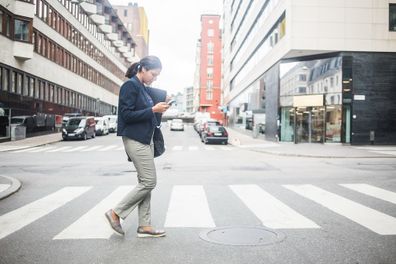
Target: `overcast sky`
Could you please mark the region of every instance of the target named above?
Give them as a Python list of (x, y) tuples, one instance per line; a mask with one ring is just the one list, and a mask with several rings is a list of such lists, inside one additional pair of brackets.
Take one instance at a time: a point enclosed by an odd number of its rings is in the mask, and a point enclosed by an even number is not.
[(171, 94), (179, 91), (182, 92), (184, 88), (193, 85), (195, 66), (195, 53), (197, 41), (200, 37), (200, 18), (202, 14), (215, 14), (222, 15), (222, 4), (223, 0), (140, 0), (136, 1), (120, 0), (110, 0), (110, 3), (117, 5), (126, 5), (130, 2), (138, 3), (138, 6), (144, 7), (148, 20), (150, 33), (149, 54), (158, 56), (161, 60), (163, 65), (163, 69), (161, 74), (153, 85), (160, 88), (165, 89)]

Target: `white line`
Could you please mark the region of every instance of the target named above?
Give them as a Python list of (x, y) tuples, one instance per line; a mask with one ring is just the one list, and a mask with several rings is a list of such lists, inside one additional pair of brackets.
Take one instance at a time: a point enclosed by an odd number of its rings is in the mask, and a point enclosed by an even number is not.
[(297, 229), (300, 228), (321, 228), (316, 223), (298, 213), (256, 185), (231, 185), (230, 187), (232, 190), (244, 203), (262, 222), (264, 226), (271, 228)]
[(102, 152), (107, 151), (109, 150), (117, 147), (117, 145), (112, 145), (108, 146), (104, 148), (99, 150), (100, 151)]
[(108, 239), (114, 233), (110, 227), (104, 215), (104, 213), (117, 204), (129, 192), (135, 187), (133, 186), (120, 186), (108, 196), (85, 214), (76, 221), (52, 239)]
[(385, 214), (347, 199), (312, 185), (306, 184), (308, 185), (283, 185), (287, 188), (309, 199), (310, 199), (335, 212), (381, 235), (396, 235), (396, 218)]
[(62, 147), (55, 149), (47, 151), (45, 152), (49, 153), (58, 152), (68, 149), (73, 148), (70, 146), (66, 146)]
[(104, 146), (102, 145), (96, 145), (98, 146), (94, 146), (87, 149), (82, 150), (82, 152), (86, 152), (98, 149)]
[(396, 155), (396, 151), (392, 151), (384, 150), (382, 151), (372, 151), (370, 152), (382, 154), (392, 155)]
[(197, 146), (189, 146), (189, 148), (187, 148), (191, 151), (195, 151), (199, 149), (198, 148)]
[(219, 148), (226, 151), (230, 151), (231, 149), (231, 148), (226, 146), (222, 146)]
[(64, 152), (75, 152), (79, 151), (88, 147), (89, 146), (81, 146), (77, 147), (63, 151)]
[(183, 148), (183, 146), (174, 146), (172, 149), (172, 150), (177, 151), (181, 151)]
[(0, 184), (0, 192), (2, 192), (8, 189), (11, 185), (9, 184)]
[(41, 147), (36, 147), (32, 148), (28, 148), (20, 150), (14, 151), (13, 152), (13, 153), (17, 153), (28, 152), (32, 150), (34, 150), (39, 148)]
[(180, 185), (173, 187), (171, 198), (169, 206), (167, 213), (165, 224), (166, 227), (216, 227), (212, 217), (208, 204), (205, 192), (202, 186), (188, 185)]
[(211, 146), (205, 146), (205, 148), (204, 146), (205, 150), (211, 151), (216, 150)]
[(84, 193), (92, 187), (66, 187), (45, 197), (24, 206), (1, 216), (0, 217), (0, 239), (1, 239), (18, 230), (33, 222), (60, 207)]
[(396, 204), (396, 193), (386, 190), (373, 186), (366, 184), (339, 184), (342, 186), (353, 190), (373, 197)]
[(40, 152), (44, 152), (50, 150), (50, 149), (54, 149), (56, 147), (40, 147), (42, 148), (38, 148), (34, 150), (28, 152), (35, 153)]

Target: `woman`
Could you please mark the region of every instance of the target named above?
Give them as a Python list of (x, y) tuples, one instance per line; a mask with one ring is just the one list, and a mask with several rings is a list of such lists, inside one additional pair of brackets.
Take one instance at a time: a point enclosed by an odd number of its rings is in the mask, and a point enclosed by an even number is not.
[(114, 231), (121, 235), (125, 234), (120, 223), (120, 218), (125, 219), (138, 205), (139, 226), (137, 230), (138, 237), (161, 237), (165, 236), (165, 231), (154, 229), (151, 225), (151, 215), (150, 208), (151, 192), (156, 185), (156, 171), (154, 161), (153, 135), (155, 127), (160, 123), (161, 114), (167, 110), (169, 106), (166, 102), (166, 92), (162, 90), (146, 87), (156, 80), (161, 71), (162, 67), (160, 60), (154, 56), (146, 56), (138, 62), (131, 65), (126, 74), (129, 79), (122, 85), (119, 96), (118, 123), (118, 128), (117, 135), (122, 137), (123, 142), (126, 152), (136, 167), (138, 180), (138, 185), (116, 206), (105, 213), (106, 217)]

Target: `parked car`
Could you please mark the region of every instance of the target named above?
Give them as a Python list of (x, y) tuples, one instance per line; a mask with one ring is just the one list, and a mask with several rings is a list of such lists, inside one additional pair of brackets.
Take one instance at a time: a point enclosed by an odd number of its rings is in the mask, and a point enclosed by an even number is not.
[(80, 113), (66, 113), (63, 115), (62, 122), (62, 126), (66, 125), (67, 121), (72, 117), (76, 117), (81, 116), (83, 115)]
[(198, 133), (199, 133), (201, 137), (203, 135), (201, 134), (209, 128), (207, 127), (214, 126), (221, 126), (220, 122), (216, 120), (210, 119), (212, 120), (207, 120), (200, 125)]
[(13, 116), (11, 119), (11, 125), (15, 125), (22, 126), (26, 127), (26, 132), (28, 133), (33, 131), (35, 127), (35, 121), (33, 116)]
[(107, 118), (109, 122), (108, 121), (109, 131), (110, 133), (114, 133), (117, 132), (118, 116), (116, 115), (107, 115), (103, 116), (103, 118)]
[(170, 130), (173, 131), (184, 131), (184, 127), (183, 120), (181, 119), (172, 119), (171, 123), (170, 124)]
[(99, 117), (95, 117), (94, 119), (96, 124), (95, 127), (96, 135), (108, 135), (109, 133), (109, 128), (108, 124), (109, 122), (107, 118)]
[(222, 126), (212, 125), (214, 126), (208, 126), (208, 128), (204, 131), (202, 132), (201, 139), (205, 144), (211, 143), (215, 143), (228, 144), (228, 133), (224, 127)]
[(80, 116), (82, 117), (72, 117), (68, 120), (66, 124), (62, 130), (62, 136), (63, 140), (74, 139), (81, 139), (85, 140), (88, 138), (94, 138), (95, 136), (95, 122), (94, 117), (90, 116), (89, 117), (85, 116)]

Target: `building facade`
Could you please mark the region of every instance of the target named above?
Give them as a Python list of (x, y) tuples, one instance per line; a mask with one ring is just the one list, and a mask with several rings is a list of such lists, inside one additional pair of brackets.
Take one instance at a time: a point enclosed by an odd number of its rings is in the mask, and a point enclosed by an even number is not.
[(116, 11), (118, 16), (124, 24), (136, 44), (135, 51), (136, 60), (139, 60), (144, 57), (148, 55), (149, 47), (149, 35), (148, 20), (147, 16), (143, 7), (139, 7), (137, 3), (130, 3), (126, 6), (122, 6), (116, 5), (113, 6)]
[(191, 85), (191, 87), (188, 87), (184, 88), (184, 100), (185, 104), (184, 105), (184, 109), (183, 111), (190, 114), (194, 112), (194, 89)]
[(306, 0), (302, 1), (282, 0), (250, 1), (224, 0), (223, 29), (223, 84), (224, 100), (228, 107), (228, 115), (229, 123), (236, 126), (246, 127), (250, 112), (255, 126), (255, 112), (265, 116), (265, 121), (261, 121), (266, 139), (299, 143), (304, 142), (328, 142), (358, 144), (396, 144), (396, 1), (389, 0), (335, 1), (324, 1)]
[(133, 58), (135, 42), (126, 29), (107, 0), (72, 1), (68, 0), (38, 0), (12, 1), (0, 0), (0, 41), (1, 45), (0, 60), (0, 137), (5, 137), (8, 131), (10, 116), (26, 115), (31, 116), (42, 116), (52, 120), (54, 116), (72, 112), (78, 112), (85, 115), (94, 115), (117, 114), (117, 108), (119, 87), (123, 83), (125, 73)]
[(220, 15), (201, 15), (201, 27), (200, 49), (199, 54), (200, 58), (199, 63), (199, 112), (209, 112), (212, 119), (222, 120), (223, 115), (219, 108), (221, 105), (221, 34), (219, 25), (220, 21)]

